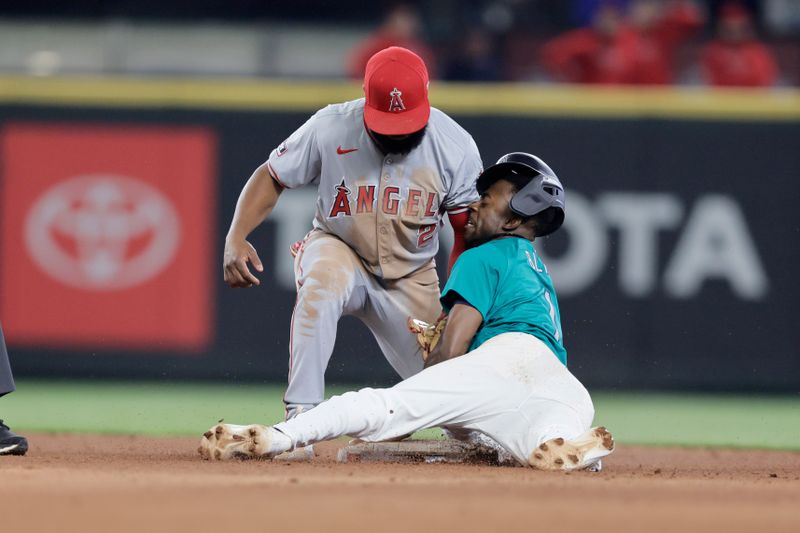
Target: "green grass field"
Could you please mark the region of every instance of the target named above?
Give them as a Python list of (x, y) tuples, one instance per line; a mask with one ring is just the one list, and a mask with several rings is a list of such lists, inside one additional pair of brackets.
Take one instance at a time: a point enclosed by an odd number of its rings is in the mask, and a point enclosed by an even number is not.
[[(220, 418), (236, 423), (267, 423), (279, 421), (283, 418), (282, 385), (223, 386), (202, 384), (60, 382), (22, 380), (18, 382), (18, 391), (0, 400), (0, 416), (17, 432), (63, 432), (198, 436)], [(764, 396), (595, 392), (593, 396), (596, 408), (596, 422), (612, 430), (618, 442), (632, 444), (754, 448), (800, 450), (800, 396)], [(417, 436), (434, 438), (440, 432), (431, 429)], [(338, 387), (327, 391), (332, 395), (350, 389)]]

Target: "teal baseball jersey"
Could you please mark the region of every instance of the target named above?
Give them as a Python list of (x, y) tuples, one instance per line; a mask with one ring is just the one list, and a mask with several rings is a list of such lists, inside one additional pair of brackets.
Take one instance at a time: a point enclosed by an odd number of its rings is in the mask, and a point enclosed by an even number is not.
[(462, 253), (454, 266), (441, 297), (442, 304), (447, 312), (461, 298), (481, 313), (483, 321), (471, 343), (469, 350), (473, 350), (489, 339), (502, 333), (521, 332), (534, 335), (546, 344), (565, 366), (567, 358), (563, 340), (558, 303), (551, 279), (543, 262), (537, 255), (532, 242), (526, 239), (514, 237), (505, 237), (492, 240)]

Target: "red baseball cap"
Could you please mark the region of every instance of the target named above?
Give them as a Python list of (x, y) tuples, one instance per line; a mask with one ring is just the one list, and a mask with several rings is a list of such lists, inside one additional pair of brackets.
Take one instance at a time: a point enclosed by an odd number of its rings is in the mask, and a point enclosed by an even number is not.
[(390, 135), (401, 135), (413, 133), (421, 129), (427, 124), (430, 113), (430, 106), (428, 98), (428, 73), (424, 61), (413, 52), (405, 48), (393, 46), (382, 50), (371, 57), (366, 66), (364, 81), (365, 100), (364, 120), (369, 129), (381, 134)]

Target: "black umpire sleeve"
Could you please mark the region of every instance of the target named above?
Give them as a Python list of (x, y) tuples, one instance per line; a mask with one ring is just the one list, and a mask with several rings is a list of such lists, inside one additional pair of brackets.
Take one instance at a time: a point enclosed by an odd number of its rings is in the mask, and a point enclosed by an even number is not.
[(14, 391), (15, 387), (3, 334), (1, 324), (0, 326), (0, 396)]

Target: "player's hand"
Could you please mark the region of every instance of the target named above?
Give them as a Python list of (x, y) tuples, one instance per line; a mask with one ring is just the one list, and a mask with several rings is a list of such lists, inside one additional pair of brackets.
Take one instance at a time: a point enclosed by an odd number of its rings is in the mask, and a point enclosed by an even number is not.
[(223, 264), (225, 282), (231, 287), (236, 288), (240, 287), (245, 288), (255, 285), (260, 285), (260, 281), (250, 270), (247, 263), (250, 262), (257, 272), (263, 272), (263, 265), (254, 247), (246, 239), (227, 239), (225, 244)]
[(407, 320), (407, 325), (410, 332), (415, 334), (422, 353), (423, 360), (427, 361), (430, 355), (434, 350), (438, 344), (447, 322), (447, 315), (442, 313), (436, 323), (432, 324), (416, 319), (409, 317)]

